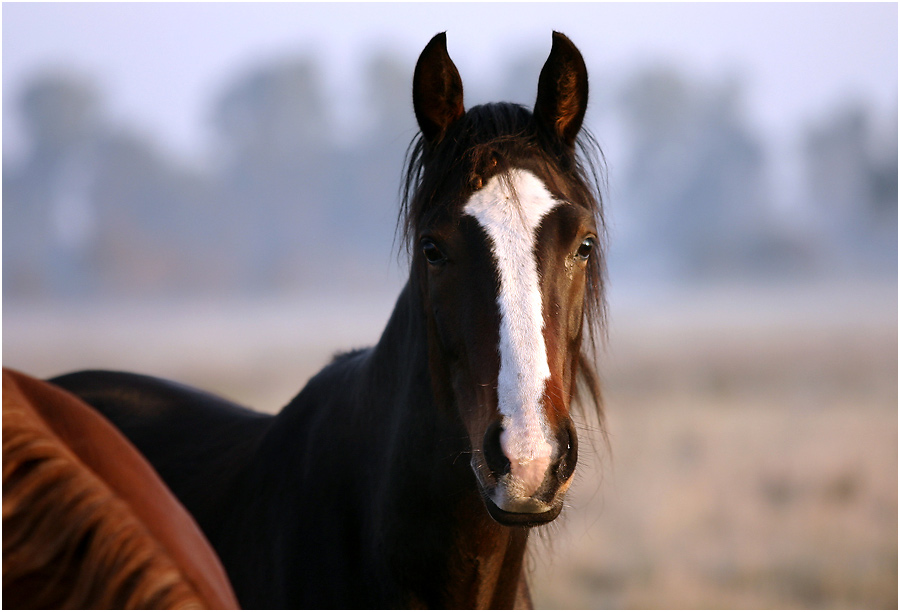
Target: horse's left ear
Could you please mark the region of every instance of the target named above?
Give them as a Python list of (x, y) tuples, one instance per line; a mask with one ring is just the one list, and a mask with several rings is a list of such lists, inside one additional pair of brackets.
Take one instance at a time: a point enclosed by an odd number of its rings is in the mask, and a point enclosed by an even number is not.
[(574, 148), (576, 136), (581, 128), (587, 105), (588, 95), (588, 81), (587, 70), (581, 54), (574, 44), (564, 35), (554, 31), (551, 52), (540, 73), (537, 98), (534, 109), (535, 118), (542, 130), (559, 139), (570, 149)]
[(422, 133), (426, 141), (433, 144), (441, 140), (449, 126), (463, 115), (465, 111), (463, 101), (463, 85), (459, 74), (447, 51), (446, 40), (446, 33), (440, 33), (432, 38), (421, 54), (415, 69), (413, 81), (413, 101), (415, 114)]

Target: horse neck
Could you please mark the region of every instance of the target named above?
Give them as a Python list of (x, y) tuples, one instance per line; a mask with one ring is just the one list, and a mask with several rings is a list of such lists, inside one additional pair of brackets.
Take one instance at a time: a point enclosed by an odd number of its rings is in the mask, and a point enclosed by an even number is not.
[[(522, 579), (522, 566), (528, 535), (528, 529), (504, 527), (491, 519), (483, 505), (469, 461), (467, 436), (456, 406), (436, 399), (435, 390), (449, 385), (433, 385), (429, 362), (426, 325), (420, 293), (413, 276), (402, 292), (389, 322), (369, 361), (367, 381), (391, 398), (381, 406), (390, 408), (390, 413), (384, 415), (391, 424), (386, 430), (392, 438), (388, 443), (392, 455), (388, 471), (392, 482), (384, 488), (393, 498), (384, 500), (383, 523), (389, 523), (394, 533), (385, 540), (404, 543), (412, 573), (426, 569), (421, 580), (440, 582), (426, 586), (419, 596), (423, 605), (457, 608), (513, 607), (516, 602), (527, 601), (527, 590)], [(422, 555), (429, 555), (444, 570), (436, 573), (423, 565)], [(411, 538), (418, 538), (424, 546), (409, 546)], [(368, 396), (378, 395), (373, 387)]]

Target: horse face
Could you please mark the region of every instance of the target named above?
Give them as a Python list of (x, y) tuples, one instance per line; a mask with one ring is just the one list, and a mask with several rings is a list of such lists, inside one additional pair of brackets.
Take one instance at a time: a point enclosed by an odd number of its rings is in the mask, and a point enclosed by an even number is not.
[(592, 256), (597, 234), (591, 213), (552, 194), (538, 176), (521, 168), (491, 177), (467, 199), (456, 222), (431, 227), (420, 235), (418, 265), (423, 282), (427, 319), (432, 339), (432, 370), (435, 379), (450, 382), (444, 393), (451, 395), (470, 439), (471, 465), (492, 517), (505, 524), (539, 524), (557, 517), (577, 460), (577, 438), (568, 413), (577, 370), (584, 313), (587, 261)]
[(534, 114), (527, 117), (532, 136), (525, 145), (505, 149), (496, 142), (516, 139), (513, 133), (495, 137), (503, 128), (490, 124), (495, 136), (485, 139), (492, 153), (485, 155), (478, 148), (478, 130), (491, 123), (493, 115), (483, 109), (462, 110), (462, 83), (447, 53), (443, 35), (436, 36), (421, 55), (414, 80), (414, 105), (426, 147), (423, 183), (433, 195), (423, 208), (433, 212), (419, 220), (414, 265), (420, 280), (428, 329), (432, 377), (437, 398), (449, 397), (468, 433), (472, 469), (491, 517), (504, 524), (535, 525), (554, 519), (559, 513), (577, 461), (577, 439), (569, 414), (579, 360), (589, 262), (598, 238), (592, 210), (568, 197), (566, 164), (571, 158), (587, 99), (586, 72), (578, 50), (564, 36), (554, 33), (553, 48), (541, 74)]

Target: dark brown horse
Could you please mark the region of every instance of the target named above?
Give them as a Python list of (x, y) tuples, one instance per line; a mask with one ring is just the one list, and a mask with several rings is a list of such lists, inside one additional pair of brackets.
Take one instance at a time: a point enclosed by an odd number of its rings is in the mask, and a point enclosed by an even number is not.
[(4, 368), (3, 377), (3, 600), (5, 608), (126, 608), (133, 609), (236, 608), (237, 603), (223, 567), (194, 521), (132, 445), (105, 419), (73, 395), (50, 384)]
[(317, 375), (276, 417), (263, 415), (202, 392), (165, 381), (126, 373), (82, 372), (54, 380), (101, 410), (142, 450), (201, 525), (224, 562), (242, 605), (253, 608), (515, 607), (530, 604), (522, 565), (530, 529), (558, 517), (577, 462), (577, 438), (570, 411), (576, 396), (599, 409), (599, 393), (584, 347), (592, 347), (592, 330), (602, 317), (602, 233), (595, 144), (581, 129), (589, 93), (582, 55), (566, 37), (554, 32), (552, 49), (540, 75), (534, 111), (507, 102), (464, 109), (462, 81), (448, 54), (444, 33), (433, 37), (420, 56), (413, 79), (413, 103), (421, 134), (411, 147), (400, 222), (412, 253), (410, 275), (377, 346), (341, 355)]

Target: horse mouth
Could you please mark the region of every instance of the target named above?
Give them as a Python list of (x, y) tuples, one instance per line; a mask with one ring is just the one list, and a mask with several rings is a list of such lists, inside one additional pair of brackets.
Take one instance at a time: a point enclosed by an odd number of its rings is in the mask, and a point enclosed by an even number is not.
[(552, 504), (548, 504), (529, 498), (520, 500), (508, 507), (517, 508), (515, 511), (501, 509), (482, 488), (482, 498), (490, 516), (497, 522), (506, 526), (532, 527), (542, 525), (553, 521), (560, 513), (563, 505), (561, 497)]

